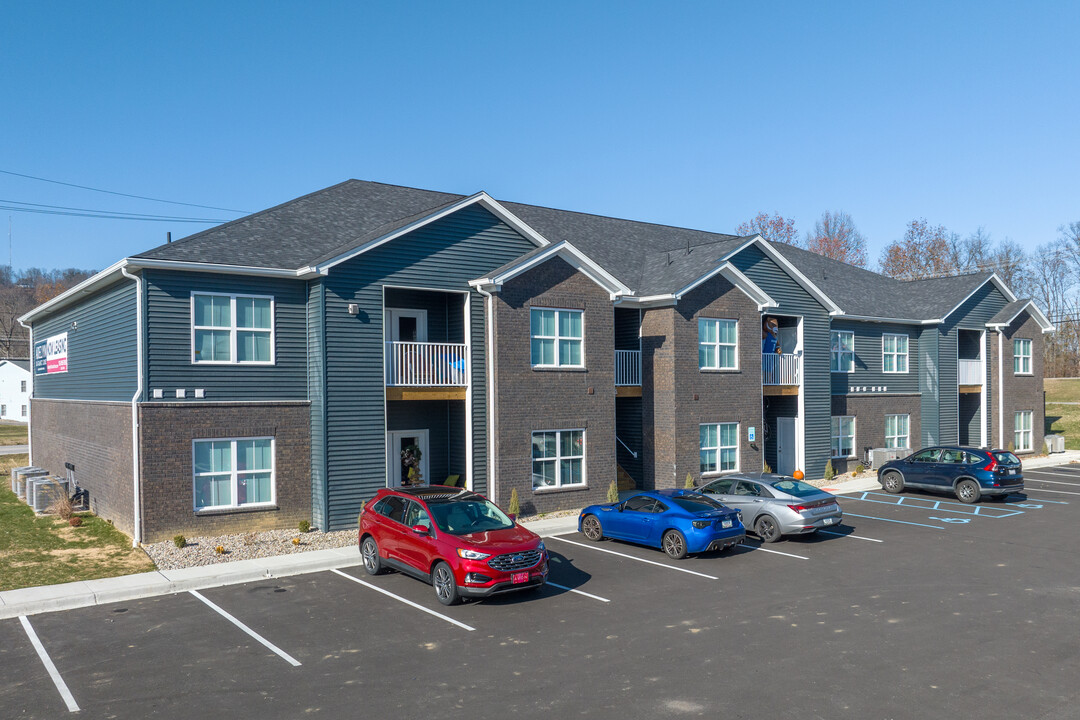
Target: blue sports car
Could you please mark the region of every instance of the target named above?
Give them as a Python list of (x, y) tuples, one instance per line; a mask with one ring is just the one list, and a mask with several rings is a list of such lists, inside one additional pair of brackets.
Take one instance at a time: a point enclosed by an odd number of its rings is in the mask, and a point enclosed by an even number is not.
[(619, 503), (599, 504), (584, 508), (579, 515), (579, 529), (589, 540), (598, 541), (607, 538), (623, 540), (659, 548), (672, 558), (681, 559), (689, 554), (730, 548), (744, 540), (745, 532), (739, 512), (693, 490), (667, 489), (640, 492)]

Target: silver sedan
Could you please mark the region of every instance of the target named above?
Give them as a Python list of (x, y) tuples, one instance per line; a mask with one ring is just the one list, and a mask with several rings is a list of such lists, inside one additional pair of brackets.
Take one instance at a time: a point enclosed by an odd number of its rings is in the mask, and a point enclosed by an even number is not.
[(696, 489), (725, 505), (741, 510), (744, 526), (754, 531), (764, 542), (771, 543), (780, 539), (783, 535), (812, 533), (823, 527), (839, 525), (842, 519), (842, 511), (834, 495), (789, 477), (768, 473), (726, 475), (707, 483)]

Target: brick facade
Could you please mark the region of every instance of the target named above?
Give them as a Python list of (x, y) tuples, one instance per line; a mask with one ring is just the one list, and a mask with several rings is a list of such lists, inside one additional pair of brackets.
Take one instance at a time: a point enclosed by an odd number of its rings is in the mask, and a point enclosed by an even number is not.
[(833, 395), (831, 416), (855, 416), (855, 441), (854, 448), (857, 458), (853, 460), (839, 459), (832, 460), (834, 470), (839, 474), (854, 471), (859, 464), (865, 464), (868, 450), (885, 447), (885, 415), (909, 415), (909, 446), (913, 450), (919, 449), (921, 397), (917, 394), (881, 394), (868, 396), (848, 395)]
[[(718, 274), (685, 295), (675, 307), (658, 308), (645, 311), (642, 323), (644, 484), (647, 488), (683, 487), (688, 472), (696, 483), (700, 480), (700, 424), (739, 422), (739, 470), (753, 472), (762, 469), (763, 455), (761, 372), (761, 334), (760, 313), (755, 302)], [(738, 370), (702, 370), (699, 366), (699, 318), (738, 320)], [(752, 444), (747, 441), (748, 427), (756, 427), (758, 439)]]
[(129, 535), (133, 534), (132, 436), (132, 413), (130, 403), (40, 399), (36, 398), (31, 401), (32, 462), (56, 475), (66, 475), (65, 463), (74, 463), (76, 480), (79, 486), (89, 492), (91, 512), (112, 522), (115, 527)]
[[(309, 403), (303, 401), (287, 402), (233, 403), (145, 403), (140, 405), (140, 422), (143, 534), (145, 542), (165, 541), (177, 534), (205, 536), (297, 527), (300, 520), (311, 520), (310, 437)], [(194, 500), (192, 454), (192, 439), (260, 437), (275, 437), (276, 506), (269, 509), (214, 511), (197, 514), (193, 508)]]
[[(991, 446), (1009, 448), (1014, 441), (1015, 412), (1032, 410), (1032, 453), (1041, 454), (1045, 452), (1044, 440), (1045, 428), (1043, 385), (1044, 364), (1043, 359), (1045, 341), (1040, 325), (1025, 310), (1004, 330), (1002, 346), (1002, 365), (1004, 377), (1003, 409), (999, 407), (997, 394), (1000, 386), (998, 376), (998, 340), (996, 332), (992, 334), (991, 353), (991, 379), (993, 390), (993, 402), (989, 410), (992, 425)], [(1032, 350), (1032, 375), (1019, 375), (1014, 373), (1013, 339), (1030, 339)], [(999, 424), (1000, 410), (1004, 412), (1004, 433), (999, 435)]]
[[(616, 479), (614, 355), (614, 311), (608, 292), (557, 256), (506, 282), (493, 299), (495, 399), (492, 427), (494, 451), (495, 500), (506, 509), (512, 489), (517, 489), (523, 515), (579, 507), (604, 500), (609, 484)], [(531, 364), (530, 310), (534, 308), (583, 309), (584, 369), (534, 369)], [(534, 491), (532, 487), (532, 431), (574, 429), (585, 428), (586, 487)]]

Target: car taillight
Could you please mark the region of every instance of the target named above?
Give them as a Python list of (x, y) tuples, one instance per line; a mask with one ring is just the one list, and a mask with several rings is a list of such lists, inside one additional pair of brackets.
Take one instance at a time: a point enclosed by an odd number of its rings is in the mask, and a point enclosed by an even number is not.
[(991, 458), (990, 463), (983, 468), (984, 471), (991, 472), (995, 471), (997, 467), (996, 459)]
[(708, 520), (693, 520), (692, 523), (693, 527), (699, 529), (703, 529), (709, 526), (712, 521)]
[(802, 505), (787, 505), (790, 509), (797, 513), (801, 513), (809, 509), (809, 507)]

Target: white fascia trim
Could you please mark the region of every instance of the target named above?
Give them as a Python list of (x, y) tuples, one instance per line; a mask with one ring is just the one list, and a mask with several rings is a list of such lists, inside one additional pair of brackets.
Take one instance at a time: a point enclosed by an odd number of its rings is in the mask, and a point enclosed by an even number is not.
[(19, 322), (24, 324), (32, 322), (42, 315), (71, 303), (80, 296), (84, 295), (123, 279), (120, 271), (129, 264), (129, 260), (124, 258), (52, 299), (40, 305), (18, 318)]
[(741, 246), (724, 257), (720, 261), (726, 261), (735, 256), (751, 245), (757, 244), (767, 256), (774, 261), (826, 308), (832, 314), (843, 314), (843, 310), (808, 278), (802, 273), (758, 234), (754, 236)]
[(641, 296), (622, 296), (616, 301), (620, 304), (634, 305), (640, 308), (645, 309), (668, 306), (673, 306), (677, 304), (677, 297), (673, 294), (659, 294), (661, 295)]
[(678, 291), (674, 293), (675, 300), (679, 300), (687, 293), (718, 274), (722, 274), (729, 282), (758, 304), (758, 311), (773, 307), (778, 307), (779, 303), (769, 296), (766, 292), (729, 262), (725, 262)]
[(487, 209), (539, 247), (548, 246), (550, 242), (510, 212), (486, 193), (481, 191), (460, 201), (364, 244), (307, 270), (313, 270), (319, 274), (326, 275), (330, 269), (339, 264), (349, 260), (370, 250), (474, 204), (481, 204)]
[(632, 290), (623, 284), (567, 241), (560, 241), (547, 247), (544, 251), (539, 253), (495, 276), (477, 281), (470, 281), (470, 285), (479, 282), (500, 286), (509, 280), (546, 261), (557, 255), (577, 270), (584, 274), (614, 297), (631, 294)]
[(993, 323), (986, 323), (986, 327), (995, 329), (1007, 327), (1025, 310), (1029, 310), (1031, 314), (1039, 324), (1043, 333), (1051, 333), (1056, 331), (1056, 327), (1049, 320), (1033, 300), (1028, 300), (1025, 304), (1018, 309), (1009, 319), (1003, 322)]
[(865, 322), (878, 322), (902, 324), (917, 325), (928, 325), (939, 324), (943, 321), (939, 319), (923, 320), (868, 316), (841, 314), (835, 315), (838, 319)]
[(982, 288), (989, 282), (993, 282), (997, 288), (1001, 291), (1009, 303), (1014, 302), (1018, 299), (994, 272), (991, 276), (977, 286), (961, 301), (943, 316), (942, 321), (948, 318), (970, 299)]

